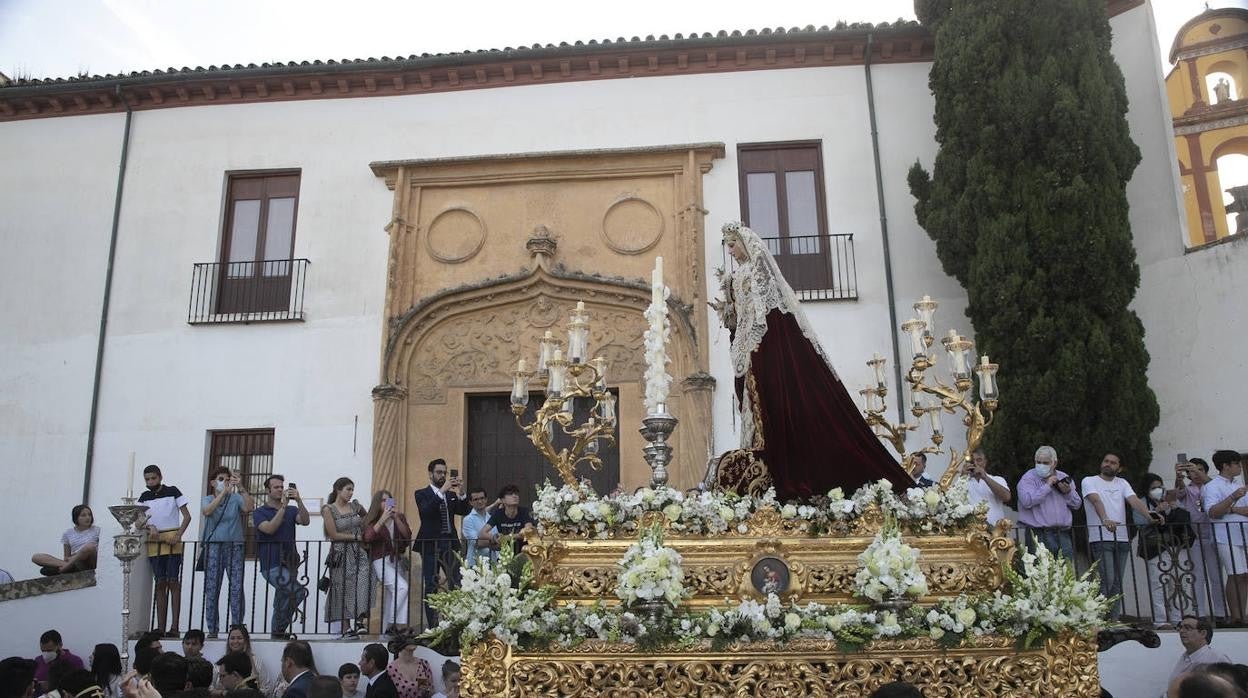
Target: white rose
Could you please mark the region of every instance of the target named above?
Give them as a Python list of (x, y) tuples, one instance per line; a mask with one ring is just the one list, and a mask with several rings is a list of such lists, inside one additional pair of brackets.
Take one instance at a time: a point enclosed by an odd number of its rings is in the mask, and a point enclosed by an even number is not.
[(568, 518), (573, 522), (580, 522), (584, 517), (584, 512), (582, 508), (579, 504), (573, 504), (567, 511)]
[(923, 495), (923, 501), (928, 507), (935, 508), (940, 500), (940, 494), (933, 488), (927, 488)]
[(785, 614), (784, 623), (786, 629), (793, 631), (797, 630), (801, 624), (801, 619), (798, 614), (792, 612)]
[(663, 508), (663, 515), (670, 521), (675, 522), (679, 520), (683, 510), (679, 504), (672, 503)]
[(840, 630), (843, 626), (843, 620), (838, 616), (828, 616), (825, 620), (825, 624), (828, 629), (834, 631)]
[(975, 621), (977, 616), (975, 611), (969, 607), (958, 611), (956, 615), (958, 622), (967, 627), (971, 626)]
[(929, 632), (929, 636), (934, 640), (939, 640), (946, 633), (941, 628), (937, 627), (932, 627)]
[(604, 502), (600, 502), (597, 506), (600, 518), (607, 519), (612, 513), (612, 508), (610, 504)]
[(785, 504), (781, 510), (781, 516), (785, 519), (794, 519), (797, 515), (797, 507), (791, 504)]
[(734, 516), (734, 511), (732, 508), (722, 504), (719, 508), (719, 515), (725, 522), (729, 522), (733, 520)]

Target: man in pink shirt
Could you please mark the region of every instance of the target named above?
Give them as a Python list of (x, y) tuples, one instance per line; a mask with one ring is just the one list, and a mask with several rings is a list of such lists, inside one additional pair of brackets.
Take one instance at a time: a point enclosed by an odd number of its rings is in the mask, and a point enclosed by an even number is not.
[(1071, 536), (1072, 512), (1082, 506), (1082, 498), (1066, 473), (1057, 469), (1057, 455), (1054, 447), (1043, 445), (1037, 449), (1034, 459), (1035, 466), (1024, 473), (1017, 486), (1018, 498), (1018, 522), (1027, 532), (1027, 549), (1033, 552), (1037, 540), (1053, 553), (1061, 555), (1074, 562), (1073, 540)]

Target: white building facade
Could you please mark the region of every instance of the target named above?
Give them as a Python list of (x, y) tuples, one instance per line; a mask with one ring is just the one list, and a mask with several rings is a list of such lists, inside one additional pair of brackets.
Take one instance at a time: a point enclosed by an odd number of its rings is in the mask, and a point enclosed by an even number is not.
[[(912, 316), (911, 303), (925, 293), (941, 301), (938, 323), (970, 334), (964, 290), (941, 271), (931, 241), (915, 220), (905, 172), (916, 159), (930, 166), (936, 151), (928, 78), (932, 39), (917, 25), (535, 49), (327, 66), (285, 66), (144, 76), (0, 89), (1, 211), (0, 306), (0, 460), (14, 500), (33, 504), (1, 508), (0, 567), (24, 578), (32, 552), (56, 549), (85, 486), (106, 539), (118, 529), (104, 509), (126, 493), (127, 458), (162, 465), (166, 480), (196, 499), (202, 492), (215, 432), (272, 429), (271, 469), (297, 481), (306, 496), (323, 497), (334, 479), (346, 474), (364, 499), (374, 486), (374, 397), (382, 367), (393, 194), (369, 163), (723, 144), (701, 181), (701, 303), (715, 295), (714, 268), (723, 264), (718, 226), (742, 216), (741, 144), (813, 142), (822, 162), (821, 204), (828, 234), (853, 233), (856, 299), (809, 302), (806, 308), (848, 387), (855, 391), (871, 376), (863, 361), (877, 350), (892, 359), (893, 323)], [(1127, 190), (1143, 276), (1136, 302), (1152, 357), (1150, 380), (1163, 409), (1153, 443), (1158, 464), (1172, 463), (1173, 451), (1206, 453), (1236, 432), (1233, 406), (1205, 399), (1211, 389), (1241, 394), (1248, 371), (1228, 340), (1245, 333), (1234, 302), (1243, 283), (1233, 272), (1242, 244), (1186, 256), (1168, 116), (1149, 5), (1111, 2), (1114, 54), (1126, 76), (1131, 134), (1144, 156)], [(188, 323), (193, 265), (224, 262), (232, 174), (297, 172), (297, 210), (290, 258), (307, 260), (300, 322)], [(120, 576), (112, 556), (103, 554), (94, 589), (2, 603), (8, 627), (0, 654), (34, 654), (38, 632), (57, 625), (80, 654), (96, 642), (116, 640)], [(726, 334), (703, 315), (695, 330), (716, 386), (710, 397), (715, 452), (736, 446)], [(126, 150), (98, 391), (94, 376), (123, 146)], [(868, 73), (877, 121), (881, 193), (877, 195)], [(85, 469), (93, 392), (98, 403), (90, 474)], [(455, 465), (468, 459), (467, 445), (442, 455)], [(560, 254), (576, 255), (572, 237), (563, 237)], [(319, 519), (299, 534), (320, 538)], [(514, 268), (527, 263), (518, 247)]]

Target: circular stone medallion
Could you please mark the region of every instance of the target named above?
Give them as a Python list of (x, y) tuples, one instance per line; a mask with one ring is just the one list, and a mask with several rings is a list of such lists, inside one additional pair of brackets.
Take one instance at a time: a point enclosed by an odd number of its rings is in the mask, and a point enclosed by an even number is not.
[(604, 239), (609, 247), (618, 253), (633, 255), (642, 253), (654, 246), (659, 240), (665, 230), (663, 216), (654, 205), (641, 198), (629, 196), (621, 199), (612, 204), (604, 214), (602, 226)]
[(454, 207), (440, 213), (429, 223), (426, 244), (429, 254), (437, 260), (447, 263), (461, 263), (473, 257), (483, 246), (486, 235), (485, 225), (476, 214), (467, 208)]

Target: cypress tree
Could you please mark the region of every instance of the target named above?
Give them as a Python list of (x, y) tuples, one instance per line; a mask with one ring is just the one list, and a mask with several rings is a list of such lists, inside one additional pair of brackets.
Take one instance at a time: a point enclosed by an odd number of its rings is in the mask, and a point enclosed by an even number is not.
[(1118, 451), (1132, 476), (1146, 471), (1151, 463), (1150, 433), (1159, 420), (1158, 403), (1145, 378), (1149, 359), (1143, 340), (1143, 325), (1129, 306), (1140, 281), (1129, 224), (1126, 185), (1141, 158), (1124, 118), (1128, 107), (1123, 77), (1110, 51), (1111, 35), (1104, 0), (916, 0), (916, 11), (935, 36), (935, 57), (928, 81), (935, 98), (938, 151), (931, 176), (917, 161), (908, 175), (918, 221), (934, 241), (943, 268), (966, 288), (978, 349), (1000, 364), (1001, 403), (984, 445), (994, 463), (1012, 482), (1028, 467), (1039, 444), (1054, 445), (1064, 471), (1083, 474), (1096, 472), (1105, 451)]

